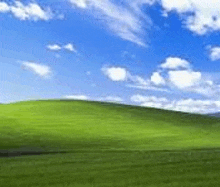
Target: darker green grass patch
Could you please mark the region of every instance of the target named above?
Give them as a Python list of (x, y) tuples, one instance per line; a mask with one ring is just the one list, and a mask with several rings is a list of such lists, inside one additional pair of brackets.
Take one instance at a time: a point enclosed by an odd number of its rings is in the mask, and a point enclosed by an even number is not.
[(100, 187), (104, 186), (108, 187), (113, 186), (121, 187), (128, 186), (160, 186), (164, 187), (173, 186), (181, 186), (185, 187), (190, 186), (215, 186), (220, 184), (220, 176), (219, 171), (220, 167), (219, 160), (220, 149), (210, 150), (193, 150), (171, 151), (99, 151), (67, 153), (53, 154), (34, 156), (25, 156), (0, 159), (1, 168), (0, 171), (0, 180), (4, 186), (69, 186), (83, 186), (90, 187), (95, 186)]

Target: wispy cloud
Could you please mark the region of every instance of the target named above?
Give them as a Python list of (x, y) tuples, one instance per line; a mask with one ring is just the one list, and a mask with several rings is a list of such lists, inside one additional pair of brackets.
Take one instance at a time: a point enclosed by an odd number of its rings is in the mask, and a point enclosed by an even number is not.
[(52, 71), (50, 67), (46, 65), (41, 64), (33, 62), (22, 62), (22, 68), (26, 70), (30, 71), (43, 78), (50, 78), (52, 74)]
[(151, 24), (149, 17), (147, 17), (146, 13), (142, 12), (142, 6), (144, 5), (151, 6), (158, 2), (161, 5), (164, 11), (162, 14), (168, 17), (170, 12), (176, 12), (180, 16), (183, 21), (184, 26), (191, 31), (199, 35), (203, 35), (209, 32), (218, 31), (220, 30), (220, 13), (219, 15), (220, 5), (219, 0), (209, 0), (207, 5), (207, 0), (144, 0), (122, 1), (122, 3), (116, 1), (108, 0), (68, 0), (76, 7), (86, 10), (92, 10), (92, 13), (97, 13), (106, 23), (109, 29), (119, 36), (124, 39), (135, 43), (142, 46), (146, 46), (146, 42), (143, 39), (144, 30), (143, 28)]
[(203, 114), (208, 113), (212, 113), (216, 112), (220, 110), (220, 101), (216, 100), (199, 100), (188, 98), (190, 99), (170, 100), (164, 97), (149, 96), (145, 96), (137, 94), (138, 95), (133, 95), (130, 99), (132, 102), (137, 103), (142, 106), (149, 107), (164, 109), (178, 111), (193, 113), (199, 113)]
[(117, 3), (110, 0), (68, 0), (72, 5), (81, 9), (88, 10), (92, 10), (93, 15), (95, 13), (98, 17), (102, 19), (104, 25), (105, 23), (109, 29), (118, 36), (125, 40), (135, 43), (141, 46), (146, 46), (146, 42), (144, 41), (143, 37), (145, 33), (144, 28), (150, 27), (151, 23), (149, 18), (143, 13), (141, 8), (143, 4), (147, 5), (151, 5), (156, 1), (149, 0), (127, 1), (121, 3)]
[(65, 45), (64, 44), (63, 48), (72, 52), (76, 52), (75, 53), (77, 52), (76, 49), (73, 44), (69, 43)]
[(35, 2), (31, 2), (28, 4), (26, 4), (26, 5), (19, 1), (14, 1), (14, 3), (9, 4), (5, 2), (0, 2), (0, 13), (10, 13), (14, 15), (17, 18), (21, 20), (31, 20), (35, 21), (42, 20), (47, 21), (51, 19), (55, 16), (51, 9), (47, 7), (48, 8), (43, 8)]
[(120, 103), (124, 100), (120, 97), (111, 95), (103, 97), (93, 97), (93, 98), (86, 95), (66, 95), (68, 96), (64, 96), (63, 98), (73, 100), (83, 100), (98, 101), (111, 102), (116, 103)]
[(101, 97), (96, 100), (103, 101), (116, 103), (120, 103), (124, 101), (123, 100), (121, 97), (115, 96), (108, 96), (104, 97)]
[(58, 51), (62, 49), (62, 47), (60, 45), (56, 44), (51, 44), (53, 45), (49, 45), (46, 47), (50, 50), (54, 51)]
[(59, 50), (64, 49), (68, 51), (77, 53), (76, 47), (71, 43), (69, 43), (67, 44), (62, 46), (58, 44), (51, 44), (47, 45), (47, 48), (52, 51), (61, 51)]
[(69, 96), (65, 96), (63, 97), (67, 99), (78, 100), (89, 100), (90, 98), (88, 96), (84, 95), (67, 95)]
[(162, 88), (153, 86), (145, 85), (140, 85), (132, 84), (128, 84), (127, 87), (138, 89), (143, 90), (150, 90), (162, 92), (172, 92), (166, 88)]

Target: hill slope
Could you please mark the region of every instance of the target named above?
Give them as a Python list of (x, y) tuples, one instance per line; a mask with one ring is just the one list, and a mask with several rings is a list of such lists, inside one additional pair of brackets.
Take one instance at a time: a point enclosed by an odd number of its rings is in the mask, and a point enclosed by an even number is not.
[(208, 187), (219, 186), (220, 182), (219, 148), (220, 144), (220, 120), (215, 118), (154, 109), (105, 103), (78, 101), (31, 101), (0, 106), (0, 156), (17, 156), (12, 158), (4, 157), (0, 158), (0, 184), (5, 187), (18, 187), (22, 186), (35, 187), (43, 186), (48, 187), (141, 187), (147, 186), (156, 187), (174, 187), (178, 186), (185, 187)]
[(208, 114), (209, 116), (218, 117), (219, 118), (220, 117), (220, 113), (219, 112), (217, 113)]
[(69, 151), (87, 149), (124, 149), (128, 150), (137, 149), (148, 150), (193, 148), (220, 147), (220, 120), (213, 118), (200, 115), (195, 115), (155, 109), (145, 108), (115, 104), (81, 101), (55, 101), (35, 101), (23, 102), (0, 106), (0, 150), (16, 150), (14, 149), (51, 151), (56, 150), (64, 150)]

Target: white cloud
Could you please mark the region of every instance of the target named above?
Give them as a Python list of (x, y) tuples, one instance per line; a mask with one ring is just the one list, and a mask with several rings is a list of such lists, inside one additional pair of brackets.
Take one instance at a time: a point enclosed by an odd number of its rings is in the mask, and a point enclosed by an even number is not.
[(189, 70), (182, 70), (178, 71), (169, 71), (168, 73), (169, 77), (169, 81), (173, 84), (178, 88), (181, 89), (185, 89), (185, 88), (194, 86), (200, 82), (202, 78), (201, 72), (196, 72)]
[(197, 100), (191, 99), (171, 100), (167, 100), (169, 99), (163, 97), (147, 96), (138, 95), (134, 95), (129, 99), (133, 102), (138, 103), (142, 106), (149, 107), (165, 109), (170, 110), (186, 112), (193, 113), (199, 113), (203, 114), (208, 113), (212, 113), (216, 112), (220, 110), (220, 101), (216, 100)]
[(102, 68), (103, 73), (112, 81), (123, 81), (127, 83), (127, 87), (145, 90), (150, 90), (164, 92), (177, 92), (175, 93), (181, 92), (197, 94), (202, 95), (207, 97), (218, 98), (220, 94), (220, 85), (218, 85), (219, 77), (215, 78), (212, 74), (192, 70), (194, 69), (187, 60), (181, 59), (177, 57), (168, 57), (165, 62), (160, 65), (158, 70), (152, 73), (152, 75), (148, 78), (144, 78), (138, 75), (133, 75), (127, 70), (125, 68), (119, 67)]
[(158, 0), (137, 0), (133, 1), (129, 1), (130, 8), (131, 6), (135, 11), (136, 12), (140, 14), (140, 9), (141, 9), (143, 5), (152, 5)]
[(104, 99), (107, 101), (114, 102), (121, 102), (124, 100), (120, 97), (116, 96), (108, 96)]
[(129, 72), (128, 75), (128, 80), (129, 80), (137, 85), (145, 86), (149, 86), (150, 85), (150, 81), (141, 77), (142, 76), (135, 75), (131, 75)]
[(24, 68), (25, 69), (33, 72), (37, 75), (38, 75), (43, 78), (49, 78), (51, 76), (52, 72), (50, 67), (49, 66), (36, 63), (32, 62), (23, 62), (22, 64), (22, 68)]
[(179, 111), (187, 112), (198, 113), (213, 113), (219, 111), (220, 109), (219, 101), (213, 100), (201, 100), (185, 99), (181, 99), (183, 100), (176, 101), (171, 109)]
[(113, 2), (110, 0), (69, 0), (70, 4), (71, 2), (73, 6), (86, 10), (91, 10), (91, 13), (97, 17), (100, 17), (104, 24), (106, 24), (109, 29), (118, 36), (125, 40), (135, 43), (141, 46), (146, 46), (146, 45), (143, 39), (144, 31), (144, 27), (151, 26), (151, 21), (146, 15), (142, 13), (142, 9), (141, 9), (143, 4), (147, 5), (151, 5), (154, 1), (149, 0), (127, 1), (121, 3)]
[(58, 51), (62, 49), (62, 47), (60, 45), (56, 44), (51, 44), (53, 45), (49, 45), (46, 47), (50, 50), (54, 51)]
[(212, 61), (220, 60), (220, 47), (212, 47), (210, 50), (210, 57)]
[(219, 98), (220, 90), (220, 89), (219, 85), (216, 84), (211, 81), (204, 81), (204, 80), (199, 84), (201, 85), (195, 86), (196, 87), (190, 89), (191, 92), (195, 92), (195, 93), (204, 95), (205, 96), (215, 98)]
[(128, 76), (128, 73), (126, 69), (125, 68), (117, 67), (109, 67), (107, 68), (102, 68), (102, 71), (110, 80), (115, 81), (126, 81)]
[(69, 0), (72, 4), (80, 8), (81, 8), (85, 9), (87, 6), (87, 0)]
[(77, 7), (84, 10), (89, 10), (96, 17), (100, 18), (106, 26), (118, 36), (125, 40), (130, 41), (137, 44), (143, 46), (147, 46), (143, 36), (145, 33), (144, 28), (150, 27), (152, 23), (149, 17), (143, 11), (143, 5), (150, 6), (157, 2), (159, 2), (164, 10), (163, 16), (164, 15), (168, 16), (170, 12), (175, 12), (180, 16), (182, 21), (186, 28), (199, 35), (203, 35), (209, 32), (218, 31), (220, 30), (220, 5), (219, 0), (209, 0), (207, 4), (207, 0), (136, 0), (120, 1), (120, 2), (108, 0), (69, 0), (73, 6)]
[(220, 91), (220, 85), (218, 85), (219, 75), (215, 77), (210, 73), (206, 73), (198, 71), (194, 71), (192, 67), (187, 60), (181, 59), (177, 57), (169, 57), (163, 64), (159, 66), (158, 70), (152, 73), (152, 75), (148, 78), (144, 78), (138, 75), (132, 75), (129, 71), (124, 68), (118, 67), (102, 68), (103, 73), (112, 81), (123, 81), (127, 83), (127, 87), (145, 90), (150, 90), (164, 92), (181, 92), (197, 94), (202, 95), (208, 97), (218, 98)]
[(5, 2), (0, 2), (0, 12), (10, 12), (17, 18), (21, 20), (32, 20), (36, 21), (40, 20), (44, 20), (46, 21), (51, 19), (55, 16), (54, 15), (50, 9), (50, 8), (43, 9), (41, 6), (34, 2), (32, 2), (26, 5), (22, 4), (23, 3), (19, 1), (15, 1), (14, 4), (10, 5)]
[(169, 12), (174, 10), (178, 12), (179, 13), (183, 13), (188, 11), (192, 11), (192, 5), (189, 0), (183, 0), (179, 1), (175, 0), (161, 0), (162, 6), (167, 12)]
[(78, 100), (89, 100), (89, 97), (85, 95), (70, 95), (63, 97), (67, 99)]
[(121, 97), (115, 96), (110, 96), (102, 97), (92, 98), (88, 96), (84, 95), (68, 95), (63, 97), (67, 99), (78, 100), (85, 100), (96, 101), (100, 101), (109, 102), (118, 103), (123, 102), (123, 99)]
[(217, 84), (212, 80), (212, 76), (209, 74), (197, 71), (193, 71), (193, 70), (189, 62), (183, 59), (181, 59), (177, 57), (170, 57), (166, 59), (166, 60), (161, 66), (160, 64), (160, 68), (162, 68), (163, 75), (166, 77), (166, 86), (168, 86), (171, 90), (175, 90), (175, 89), (186, 92), (194, 93), (210, 97), (215, 97), (219, 95), (220, 91), (220, 90)]
[(132, 74), (128, 72), (128, 81), (132, 82), (134, 84), (128, 84), (127, 87), (135, 88), (145, 90), (152, 90), (157, 91), (168, 92), (170, 91), (165, 88), (160, 87), (162, 86), (165, 86), (166, 83), (164, 78), (157, 72), (153, 73), (153, 78), (152, 75), (150, 79), (145, 79), (138, 75), (130, 75)]
[(169, 104), (169, 100), (167, 100), (167, 99), (163, 97), (148, 96), (144, 96), (137, 94), (139, 95), (133, 95), (130, 99), (131, 101), (136, 103), (140, 103), (141, 106), (149, 107), (158, 108), (163, 108)]
[(162, 97), (159, 98), (154, 96), (145, 96), (141, 95), (137, 94), (139, 95), (134, 95), (131, 97), (131, 101), (134, 102), (144, 103), (147, 102), (160, 102), (160, 103), (162, 102), (167, 103), (168, 101), (166, 98)]
[(208, 32), (215, 31), (219, 31), (220, 29), (220, 13), (219, 15), (220, 5), (219, 0), (209, 0), (207, 3), (207, 0), (183, 0), (179, 1), (175, 0), (160, 0), (162, 6), (167, 14), (172, 11), (176, 11), (182, 18), (185, 25), (188, 29), (197, 34), (202, 35), (206, 34)]
[(128, 84), (127, 87), (139, 89), (144, 90), (150, 90), (164, 92), (171, 92), (171, 91), (165, 88), (157, 87), (149, 85), (142, 85), (132, 84)]
[(183, 59), (176, 57), (168, 57), (165, 62), (160, 65), (161, 68), (168, 69), (176, 69), (180, 68), (189, 69), (190, 67), (190, 63), (187, 61)]
[(8, 4), (4, 2), (0, 2), (0, 12), (4, 12), (3, 13), (11, 11), (10, 10), (10, 8)]
[(163, 77), (161, 76), (159, 72), (154, 72), (151, 77), (150, 79), (152, 83), (159, 86), (160, 85), (165, 85), (165, 81)]
[[(107, 68), (105, 67), (101, 69), (105, 76), (107, 76), (110, 80), (115, 81), (122, 81), (130, 83), (126, 86), (128, 87), (135, 88), (139, 89), (148, 90), (162, 91), (169, 92), (167, 89), (158, 87), (159, 86), (163, 83), (163, 86), (165, 83), (165, 79), (164, 81), (162, 76), (159, 85), (159, 80), (155, 80), (157, 79), (153, 77), (153, 81), (152, 81), (149, 79), (145, 79), (138, 75), (133, 75), (128, 71), (124, 68), (120, 67), (109, 67)], [(158, 76), (157, 78), (159, 78)]]
[(77, 53), (75, 52), (77, 52), (73, 44), (69, 43), (63, 46), (61, 46), (57, 44), (52, 44), (47, 46), (48, 49), (54, 51), (58, 51), (62, 49), (65, 49), (69, 51)]
[(101, 101), (114, 102), (118, 103), (123, 102), (123, 99), (121, 97), (115, 96), (109, 96), (105, 97), (102, 97), (97, 100)]
[(74, 44), (68, 43), (70, 44), (65, 44), (67, 45), (63, 46), (63, 48), (72, 52), (77, 52), (74, 46), (72, 45)]

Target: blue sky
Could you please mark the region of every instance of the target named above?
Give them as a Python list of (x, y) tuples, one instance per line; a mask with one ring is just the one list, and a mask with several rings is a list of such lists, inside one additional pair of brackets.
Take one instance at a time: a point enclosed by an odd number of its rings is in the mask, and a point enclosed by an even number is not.
[(62, 98), (107, 101), (189, 112), (200, 113), (208, 113), (220, 111), (220, 42), (220, 6), (217, 0), (210, 0), (208, 7), (205, 0), (184, 0), (180, 1), (168, 0), (123, 0), (119, 1), (111, 0), (35, 0), (13, 1), (1, 0), (0, 5), (0, 65), (0, 103), (6, 103), (24, 100)]

